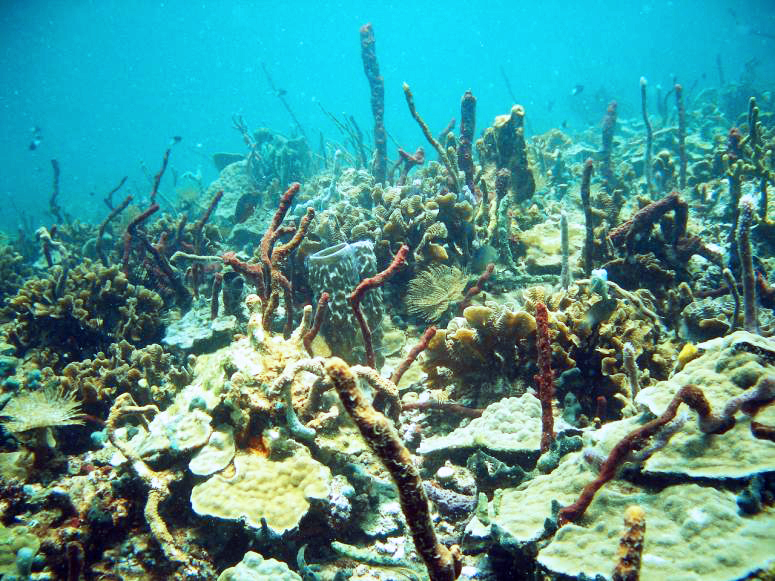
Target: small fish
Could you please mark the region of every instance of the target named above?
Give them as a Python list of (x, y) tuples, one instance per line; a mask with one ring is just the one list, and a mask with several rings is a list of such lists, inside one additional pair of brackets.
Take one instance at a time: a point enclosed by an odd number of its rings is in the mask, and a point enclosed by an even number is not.
[(775, 34), (770, 33), (751, 29), (750, 34), (761, 37), (773, 40), (775, 40)]
[(571, 96), (575, 96), (581, 93), (584, 89), (584, 85), (580, 84), (576, 84), (573, 88), (570, 94)]
[(498, 255), (498, 250), (491, 245), (487, 244), (481, 246), (474, 251), (473, 258), (470, 265), (470, 272), (477, 275), (481, 274), (486, 268), (488, 263), (495, 261)]
[(182, 136), (177, 136), (177, 135), (172, 137), (172, 144), (176, 144), (182, 141)]
[(564, 129), (567, 129), (568, 125), (568, 124), (567, 120), (565, 120), (561, 123), (561, 127)]
[(286, 90), (281, 88), (276, 91), (276, 96), (279, 97), (283, 97), (288, 94)]
[(29, 150), (34, 150), (38, 148), (42, 141), (42, 133), (41, 129), (37, 126), (36, 126), (31, 129), (32, 133), (32, 139), (29, 145)]
[(238, 224), (247, 220), (253, 213), (258, 204), (258, 196), (251, 194), (245, 194), (238, 199), (234, 214), (234, 222)]
[(608, 320), (618, 306), (618, 301), (613, 298), (606, 298), (594, 303), (589, 309), (585, 315), (580, 327), (585, 330), (590, 330), (597, 325)]

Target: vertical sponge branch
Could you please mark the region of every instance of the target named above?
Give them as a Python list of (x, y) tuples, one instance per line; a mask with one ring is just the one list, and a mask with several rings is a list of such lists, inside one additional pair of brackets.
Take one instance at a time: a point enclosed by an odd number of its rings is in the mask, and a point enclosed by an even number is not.
[(536, 305), (536, 339), (538, 372), (534, 377), (538, 387), (538, 396), (541, 403), (542, 415), (541, 453), (548, 451), (554, 438), (552, 404), (552, 399), (554, 394), (553, 373), (551, 366), (551, 356), (552, 352), (549, 338), (548, 319), (548, 311), (546, 305), (539, 301)]
[(615, 100), (609, 103), (602, 124), (602, 158), (601, 173), (604, 180), (604, 186), (608, 194), (611, 195), (615, 189), (616, 183), (614, 174), (612, 157), (613, 149), (613, 141), (617, 120), (617, 111), (618, 105)]
[(390, 265), (384, 270), (373, 277), (365, 278), (358, 284), (349, 297), (348, 301), (359, 324), (363, 337), (367, 363), (372, 368), (376, 368), (376, 361), (372, 341), (372, 334), (367, 321), (360, 308), (360, 304), (364, 294), (368, 290), (382, 286), (406, 261), (409, 250), (409, 246), (404, 244), (395, 255)]
[(397, 387), (403, 375), (417, 358), (421, 352), (425, 350), (433, 337), (435, 336), (437, 329), (435, 326), (430, 326), (424, 332), (419, 343), (412, 348), (404, 360), (393, 373), (390, 379)]
[(53, 182), (52, 193), (49, 202), (49, 211), (56, 219), (59, 224), (63, 221), (62, 210), (58, 203), (57, 198), (59, 194), (60, 172), (60, 167), (57, 159), (52, 159), (51, 162), (53, 173)]
[(640, 77), (641, 103), (642, 115), (646, 130), (646, 147), (644, 155), (644, 177), (648, 193), (653, 194), (652, 171), (653, 129), (648, 115), (647, 104), (647, 81), (645, 77)]
[(330, 294), (327, 292), (322, 292), (319, 298), (312, 325), (308, 332), (303, 337), (303, 344), (308, 354), (312, 357), (314, 356), (312, 346), (313, 341), (318, 334), (328, 311), (328, 304), (330, 300)]
[(676, 83), (675, 88), (676, 105), (678, 114), (678, 140), (680, 167), (679, 168), (679, 184), (682, 189), (686, 187), (687, 183), (687, 156), (685, 144), (686, 134), (686, 118), (683, 97), (683, 90), (682, 85)]
[(592, 159), (587, 159), (584, 166), (580, 194), (585, 217), (585, 240), (583, 250), (583, 260), (585, 273), (590, 276), (593, 266), (594, 240), (594, 219), (591, 205), (590, 192), (591, 178), (594, 168)]
[(371, 105), (374, 118), (374, 137), (376, 154), (373, 169), (373, 174), (377, 183), (385, 183), (387, 170), (387, 156), (386, 133), (384, 125), (384, 81), (379, 71), (379, 65), (376, 57), (375, 44), (375, 39), (371, 23), (367, 23), (360, 28), (361, 54), (365, 73), (369, 83), (371, 95)]
[(458, 161), (458, 167), (465, 173), (466, 184), (473, 195), (475, 191), (474, 179), (475, 169), (472, 154), (472, 144), (474, 139), (475, 125), (476, 99), (470, 90), (467, 90), (461, 100), (461, 111), (460, 144), (457, 151)]
[(569, 263), (569, 236), (567, 215), (563, 209), (560, 216), (561, 236), (561, 249), (562, 253), (561, 272), (561, 285), (563, 289), (567, 290), (571, 283), (571, 275)]
[(737, 247), (741, 268), (741, 274), (743, 291), (744, 327), (746, 331), (758, 333), (758, 316), (756, 300), (756, 274), (754, 270), (750, 234), (755, 212), (755, 201), (751, 195), (745, 195), (740, 198), (737, 237)]
[(632, 505), (627, 508), (624, 516), (625, 530), (620, 540), (618, 555), (619, 559), (612, 575), (612, 581), (638, 581), (639, 577), (646, 528), (645, 511), (640, 506)]
[(326, 371), (338, 394), (346, 411), (352, 418), (362, 435), (390, 473), (397, 487), (403, 512), (412, 534), (416, 549), (424, 561), (431, 581), (454, 581), (461, 572), (461, 556), (458, 546), (453, 546), (451, 550), (439, 543), (432, 524), (428, 499), (424, 489), (422, 480), (413, 462), (410, 454), (385, 416), (374, 409), (358, 388), (354, 374), (344, 361), (335, 357), (326, 362)]
[(418, 124), (427, 140), (434, 148), (447, 169), (449, 174), (448, 179), (450, 188), (453, 188), (455, 192), (459, 192), (461, 189), (458, 183), (458, 177), (457, 170), (453, 161), (449, 156), (447, 151), (442, 146), (433, 136), (428, 126), (419, 114), (416, 109), (412, 92), (408, 84), (404, 82), (403, 89), (405, 97), (410, 113)]

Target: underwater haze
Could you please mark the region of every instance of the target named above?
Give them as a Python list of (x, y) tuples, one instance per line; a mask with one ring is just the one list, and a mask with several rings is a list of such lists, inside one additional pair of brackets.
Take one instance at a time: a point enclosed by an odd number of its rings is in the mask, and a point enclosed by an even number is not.
[(475, 2), (0, 0), (0, 581), (736, 581), (775, 578), (775, 0)]
[[(336, 128), (320, 110), (353, 115), (365, 130), (370, 122), (368, 91), (359, 55), (358, 26), (373, 22), (385, 90), (386, 128), (398, 142), (413, 150), (422, 137), (406, 111), (400, 84), (409, 82), (429, 124), (439, 132), (453, 116), (463, 91), (471, 88), (479, 101), (479, 119), (488, 120), (511, 107), (512, 95), (527, 108), (528, 133), (539, 133), (564, 123), (577, 130), (599, 123), (609, 99), (618, 99), (623, 115), (637, 113), (640, 76), (668, 88), (676, 81), (699, 88), (719, 85), (718, 56), (728, 81), (738, 80), (748, 63), (755, 62), (756, 81), (766, 88), (775, 79), (775, 65), (771, 57), (775, 40), (775, 8), (770, 0), (634, 2), (357, 2), (149, 2), (32, 0), (25, 2), (5, 1), (0, 8), (0, 115), (3, 164), (0, 193), (9, 209), (0, 219), (3, 229), (15, 230), (19, 212), (43, 214), (51, 183), (50, 158), (60, 161), (62, 200), (94, 221), (99, 215), (99, 199), (127, 174), (132, 188), (144, 191), (147, 181), (140, 165), (152, 166), (174, 134), (184, 138), (171, 163), (181, 172), (200, 171), (208, 179), (215, 174), (209, 159), (213, 151), (240, 149), (241, 139), (231, 127), (231, 115), (242, 114), (249, 123), (291, 135), (296, 127), (271, 89), (261, 65), (265, 63), (278, 89), (287, 91), (287, 101), (310, 136), (336, 136)], [(34, 152), (28, 149), (35, 126), (40, 128), (42, 143)]]

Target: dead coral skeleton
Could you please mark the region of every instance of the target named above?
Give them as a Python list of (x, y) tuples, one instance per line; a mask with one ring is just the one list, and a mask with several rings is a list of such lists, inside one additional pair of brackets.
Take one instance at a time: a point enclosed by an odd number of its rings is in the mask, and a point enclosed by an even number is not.
[(159, 505), (170, 497), (169, 485), (175, 480), (175, 473), (169, 470), (157, 471), (150, 468), (135, 450), (117, 436), (116, 432), (119, 422), (128, 416), (136, 416), (143, 425), (147, 426), (146, 414), (155, 416), (159, 411), (158, 407), (154, 405), (138, 406), (130, 394), (124, 393), (117, 397), (111, 410), (106, 425), (107, 436), (112, 445), (122, 453), (130, 463), (138, 477), (148, 485), (149, 489), (147, 501), (144, 510), (144, 514), (152, 533), (170, 562), (182, 565), (187, 568), (192, 566), (191, 560), (184, 551), (180, 549), (159, 512)]

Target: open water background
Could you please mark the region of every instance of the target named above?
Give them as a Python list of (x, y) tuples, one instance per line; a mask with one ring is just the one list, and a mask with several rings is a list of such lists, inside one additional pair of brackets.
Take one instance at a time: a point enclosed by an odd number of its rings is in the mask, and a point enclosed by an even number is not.
[[(51, 190), (50, 158), (58, 159), (62, 168), (60, 204), (70, 213), (83, 220), (100, 221), (107, 211), (100, 199), (127, 174), (130, 190), (142, 197), (149, 189), (143, 163), (151, 174), (157, 171), (163, 152), (175, 134), (184, 137), (173, 153), (171, 166), (177, 173), (201, 171), (206, 184), (217, 175), (209, 157), (214, 151), (243, 151), (241, 136), (232, 129), (231, 115), (242, 114), (252, 128), (263, 126), (292, 135), (292, 122), (268, 84), (260, 63), (266, 64), (317, 149), (319, 134), (338, 141), (342, 137), (318, 104), (338, 116), (351, 113), (365, 131), (372, 128), (369, 93), (360, 58), (359, 26), (370, 21), (374, 24), (378, 56), (386, 88), (386, 128), (408, 151), (426, 143), (408, 112), (400, 85), (405, 81), (412, 86), (418, 109), (436, 133), (459, 114), (460, 96), (471, 88), (478, 99), (477, 133), (513, 104), (503, 77), (505, 73), (519, 102), (527, 108), (528, 135), (565, 125), (573, 132), (599, 123), (609, 99), (618, 99), (620, 117), (639, 115), (639, 77), (649, 78), (652, 112), (656, 112), (655, 86), (671, 87), (674, 78), (688, 87), (719, 86), (716, 58), (720, 55), (726, 82), (739, 80), (747, 62), (757, 58), (754, 83), (762, 90), (775, 86), (775, 0), (604, 2), (600, 1), (492, 2), (467, 0), (398, 2), (297, 0), (293, 2), (244, 1), (0, 0), (0, 229), (15, 233), (22, 211), (43, 225), (51, 222), (46, 210)], [(40, 127), (44, 141), (33, 151), (28, 149), (34, 125)], [(161, 189), (170, 189), (173, 172), (167, 172)], [(570, 95), (575, 85), (585, 86), (579, 95)]]

